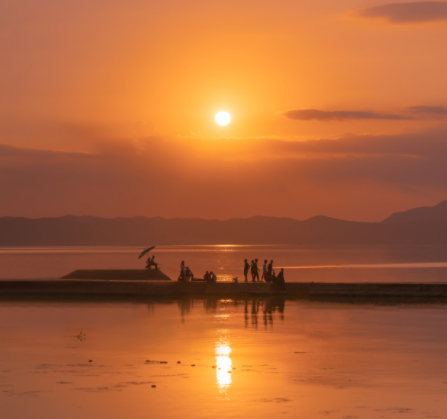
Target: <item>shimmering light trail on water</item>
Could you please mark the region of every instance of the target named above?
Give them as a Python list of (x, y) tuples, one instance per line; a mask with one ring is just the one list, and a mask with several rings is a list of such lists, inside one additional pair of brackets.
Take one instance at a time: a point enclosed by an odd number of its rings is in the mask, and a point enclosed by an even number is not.
[(216, 344), (216, 350), (215, 348), (216, 358), (216, 376), (219, 389), (223, 390), (231, 385), (232, 379), (232, 361), (230, 357), (231, 352), (231, 348), (228, 341), (224, 336)]

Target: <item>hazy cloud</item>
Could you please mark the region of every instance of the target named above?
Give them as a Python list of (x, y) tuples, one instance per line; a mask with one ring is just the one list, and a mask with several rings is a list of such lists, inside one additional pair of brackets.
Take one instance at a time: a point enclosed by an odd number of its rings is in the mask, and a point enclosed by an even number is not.
[(329, 111), (313, 109), (308, 109), (290, 110), (281, 114), (290, 119), (306, 121), (334, 121), (357, 120), (388, 120), (392, 121), (409, 120), (414, 120), (432, 118), (436, 119), (440, 117), (447, 116), (447, 108), (439, 106), (433, 106), (420, 105), (416, 106), (411, 106), (399, 111), (404, 114), (394, 113), (381, 113), (370, 111)]
[(408, 112), (415, 114), (431, 115), (436, 116), (442, 116), (447, 115), (447, 108), (436, 106), (411, 106), (404, 109)]
[(382, 18), (387, 20), (391, 23), (399, 24), (412, 23), (418, 23), (445, 20), (447, 20), (447, 2), (439, 2), (427, 1), (425, 2), (399, 3), (393, 3), (362, 9), (354, 12), (355, 17), (356, 16), (367, 18)]
[(50, 158), (61, 157), (75, 159), (82, 159), (100, 157), (99, 155), (69, 151), (52, 150), (44, 149), (36, 149), (24, 147), (17, 147), (7, 144), (0, 144), (0, 160), (6, 157), (11, 158), (15, 157), (42, 158)]
[[(447, 192), (447, 125), (428, 131), (397, 135), (344, 136), (339, 138), (300, 141), (266, 138), (225, 138), (211, 141), (205, 138), (146, 137), (142, 146), (132, 150), (132, 138), (127, 140), (128, 147), (114, 143), (96, 155), (19, 148), (8, 145), (0, 145), (0, 215), (48, 216), (69, 214), (111, 216), (159, 215), (167, 217), (211, 217), (218, 218), (243, 217), (258, 214), (307, 218), (327, 208), (326, 214), (349, 219), (374, 217), (383, 218), (391, 211), (389, 205), (394, 200), (413, 207), (422, 193), (427, 197), (431, 192), (434, 201), (445, 199)], [(355, 196), (356, 206), (346, 206)], [(104, 138), (96, 149), (104, 143)]]
[(326, 111), (314, 109), (302, 109), (298, 110), (292, 110), (284, 112), (283, 115), (290, 119), (310, 121), (312, 120), (325, 121), (361, 120), (403, 120), (410, 119), (409, 117), (395, 114), (382, 114), (374, 112), (362, 111)]

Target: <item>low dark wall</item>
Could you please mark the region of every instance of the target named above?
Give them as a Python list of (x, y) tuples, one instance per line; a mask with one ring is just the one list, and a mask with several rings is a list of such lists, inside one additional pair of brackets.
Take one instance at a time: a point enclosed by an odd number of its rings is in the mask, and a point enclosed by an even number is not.
[(286, 283), (286, 290), (280, 290), (276, 286), (264, 283), (220, 283), (212, 285), (198, 282), (183, 283), (179, 282), (165, 282), (118, 280), (120, 281), (88, 280), (26, 280), (24, 281), (0, 281), (0, 296), (17, 295), (37, 296), (47, 294), (72, 295), (111, 296), (123, 297), (127, 296), (165, 298), (198, 297), (215, 296), (219, 298), (235, 298), (253, 295), (261, 296), (278, 295), (288, 298), (306, 298), (331, 296), (336, 297), (404, 297), (424, 298), (428, 297), (447, 298), (447, 284), (341, 284), (319, 283)]
[(381, 283), (354, 283), (350, 284), (334, 283), (312, 283), (310, 289), (310, 295), (317, 296), (322, 296), (326, 295), (331, 296), (341, 295), (348, 296), (400, 296), (404, 297), (408, 296), (415, 297), (447, 297), (447, 284), (429, 284)]
[(213, 295), (225, 297), (230, 297), (236, 295), (250, 294), (265, 295), (276, 293), (285, 293), (271, 288), (269, 284), (241, 284), (225, 283), (210, 285), (199, 282), (154, 282), (121, 280), (117, 281), (112, 280), (108, 281), (100, 280), (48, 280), (46, 281), (34, 280), (28, 281), (0, 281), (0, 295), (11, 294), (73, 294), (96, 295), (111, 295), (161, 297), (175, 298), (185, 296), (200, 296)]

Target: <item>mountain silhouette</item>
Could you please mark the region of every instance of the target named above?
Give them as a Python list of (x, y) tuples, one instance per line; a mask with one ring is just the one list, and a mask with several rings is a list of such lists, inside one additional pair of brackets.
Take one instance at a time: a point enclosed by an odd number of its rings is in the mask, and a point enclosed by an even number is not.
[(389, 217), (384, 220), (383, 219), (383, 223), (408, 223), (433, 222), (438, 221), (447, 220), (447, 201), (441, 201), (438, 205), (431, 207), (422, 207), (411, 209), (407, 211), (394, 213)]
[(382, 222), (376, 223), (345, 221), (324, 216), (316, 216), (304, 221), (287, 218), (257, 216), (245, 219), (237, 218), (223, 221), (219, 220), (190, 219), (153, 217), (107, 218), (84, 216), (67, 216), (52, 218), (31, 219), (22, 217), (0, 217), (0, 246), (65, 246), (128, 245), (145, 246), (149, 244), (167, 245), (210, 244), (283, 244), (306, 245), (364, 245), (406, 243), (447, 244), (447, 200), (433, 207), (417, 208), (404, 212), (393, 214)]

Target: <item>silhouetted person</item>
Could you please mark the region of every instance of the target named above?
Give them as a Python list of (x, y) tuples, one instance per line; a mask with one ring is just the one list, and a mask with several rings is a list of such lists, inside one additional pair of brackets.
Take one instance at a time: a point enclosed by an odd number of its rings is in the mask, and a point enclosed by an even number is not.
[(273, 273), (272, 275), (269, 275), (267, 272), (265, 279), (267, 283), (272, 283), (270, 282), (274, 281), (274, 277)]
[(255, 264), (254, 260), (252, 260), (250, 265), (252, 280), (252, 282), (255, 282)]
[(206, 283), (210, 283), (211, 281), (211, 276), (209, 272), (207, 270), (204, 276), (204, 282)]
[(184, 271), (185, 277), (189, 279), (186, 280), (191, 281), (193, 280), (193, 274), (191, 270), (190, 271), (189, 267), (186, 267)]
[(284, 270), (282, 267), (281, 270), (276, 278), (276, 282), (280, 289), (285, 290), (285, 283), (284, 274)]
[(211, 278), (211, 283), (215, 283), (214, 284), (217, 282), (217, 278), (216, 274), (212, 271), (210, 272)]
[(186, 262), (182, 261), (180, 267), (181, 271), (180, 272), (179, 280), (180, 280), (184, 281), (185, 279), (185, 263)]
[(147, 261), (147, 269), (151, 269), (152, 266), (155, 266), (155, 269), (158, 269), (158, 264), (155, 262), (154, 257), (155, 259), (155, 255), (153, 255), (152, 258), (148, 258)]
[(268, 275), (272, 275), (273, 273), (273, 261), (272, 259), (268, 265)]
[(261, 279), (262, 280), (268, 281), (267, 280), (267, 270), (268, 272), (267, 266), (267, 262), (269, 261), (265, 260), (263, 266), (263, 273)]
[(248, 262), (246, 258), (244, 261), (244, 272), (245, 282), (249, 281), (248, 280), (247, 277), (249, 269), (250, 269), (250, 264), (249, 266)]
[(256, 280), (259, 282), (259, 269), (257, 263), (258, 263), (258, 259), (255, 259), (254, 268)]

